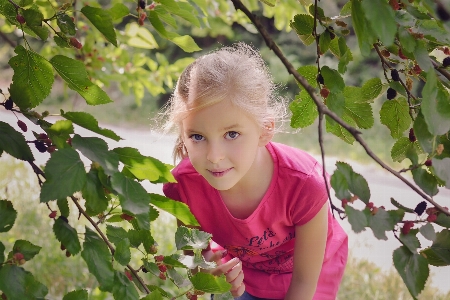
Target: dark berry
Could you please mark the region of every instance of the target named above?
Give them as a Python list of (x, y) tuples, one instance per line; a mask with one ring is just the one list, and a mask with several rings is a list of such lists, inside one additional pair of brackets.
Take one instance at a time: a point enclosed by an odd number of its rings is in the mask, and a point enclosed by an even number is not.
[(429, 167), (432, 166), (432, 160), (431, 159), (427, 159), (424, 164), (426, 164), (424, 165)]
[(334, 32), (330, 32), (329, 35), (330, 33), (330, 38), (331, 40), (335, 39), (336, 36)]
[(44, 143), (44, 142), (37, 140), (35, 141), (34, 142), (34, 143), (36, 147), (39, 152), (43, 153), (47, 151), (47, 147)]
[(124, 213), (122, 215), (121, 213), (121, 218), (128, 221), (132, 220), (134, 217)]
[(450, 56), (447, 56), (447, 57), (443, 59), (443, 64), (442, 62), (443, 67), (447, 67), (450, 66)]
[(450, 19), (450, 13), (446, 10), (442, 4), (438, 2), (436, 8), (436, 12), (439, 17), (442, 21), (449, 21)]
[(13, 106), (13, 101), (10, 97), (9, 99), (5, 101), (4, 106), (6, 110), (12, 110)]
[(17, 16), (16, 14), (16, 19), (20, 24), (24, 24), (26, 21), (24, 17), (22, 15), (18, 14)]
[(145, 273), (148, 273), (148, 271), (144, 266), (141, 270)]
[(395, 98), (397, 94), (396, 90), (395, 90), (392, 88), (388, 88), (387, 93), (387, 99), (390, 100), (394, 99)]
[(425, 201), (423, 201), (419, 203), (414, 210), (419, 216), (422, 215), (425, 210), (426, 210), (427, 204)]
[(422, 72), (422, 70), (419, 65), (416, 64), (413, 68), (414, 73), (418, 75)]
[(410, 142), (415, 142), (417, 140), (415, 134), (414, 135), (414, 130), (412, 127), (409, 132), (409, 138)]
[(44, 140), (48, 139), (48, 138), (47, 134), (43, 133), (42, 133), (38, 135), (38, 139), (40, 140)]
[(48, 145), (47, 151), (48, 153), (52, 153), (56, 151), (56, 146), (52, 145), (50, 145), (49, 147)]
[(142, 9), (145, 9), (146, 3), (146, 1), (144, 0), (139, 0), (138, 3), (139, 3), (139, 7)]
[(391, 78), (395, 81), (400, 81), (400, 77), (398, 71), (396, 69), (392, 69), (391, 72)]
[(70, 257), (71, 255), (71, 254), (67, 249), (65, 256), (66, 254), (66, 257)]
[(62, 243), (60, 247), (60, 248), (62, 251), (66, 250), (66, 248)]
[(324, 79), (322, 75), (320, 74), (318, 74), (317, 79), (318, 82), (323, 85), (324, 83)]
[(19, 120), (18, 121), (17, 123), (18, 125), (23, 132), (27, 132), (27, 126), (23, 121)]

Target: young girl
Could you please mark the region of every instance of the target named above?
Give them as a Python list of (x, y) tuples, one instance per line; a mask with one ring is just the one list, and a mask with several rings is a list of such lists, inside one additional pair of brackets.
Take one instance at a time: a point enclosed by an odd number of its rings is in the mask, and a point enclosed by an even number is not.
[(174, 152), (175, 157), (183, 160), (172, 170), (177, 182), (165, 184), (163, 190), (167, 197), (186, 203), (201, 225), (200, 229), (212, 234), (214, 243), (220, 246), (220, 250), (211, 249), (203, 253), (207, 259), (224, 262), (211, 272), (226, 275), (227, 280), (232, 286), (231, 292), (236, 299), (335, 299), (347, 260), (347, 236), (331, 213), (321, 166), (316, 160), (303, 151), (280, 144), (271, 142), (281, 104), (273, 97), (274, 85), (260, 54), (242, 42), (232, 47), (225, 47), (215, 52), (202, 56), (186, 68), (179, 79), (170, 104), (170, 122), (178, 127), (179, 135)]

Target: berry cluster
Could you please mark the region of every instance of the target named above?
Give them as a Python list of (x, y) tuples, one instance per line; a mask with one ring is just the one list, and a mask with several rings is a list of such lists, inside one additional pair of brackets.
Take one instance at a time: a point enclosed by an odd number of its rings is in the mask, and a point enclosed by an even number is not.
[(164, 255), (158, 255), (154, 257), (156, 263), (158, 267), (160, 272), (159, 277), (160, 279), (165, 280), (166, 280), (167, 276), (166, 278), (167, 265), (165, 265), (163, 261), (164, 259)]
[(43, 133), (42, 133), (38, 135), (35, 141), (33, 141), (37, 150), (42, 153), (46, 152), (51, 153), (55, 152), (57, 149), (50, 138), (49, 138), (47, 134)]
[[(368, 202), (366, 205), (366, 206), (370, 211), (372, 215), (376, 215), (379, 209), (379, 208), (374, 205), (373, 202)], [(380, 208), (384, 208), (382, 205)]]
[(19, 252), (18, 252), (14, 253), (14, 254), (12, 258), (14, 264), (15, 263), (21, 265), (25, 264), (26, 261), (23, 254)]

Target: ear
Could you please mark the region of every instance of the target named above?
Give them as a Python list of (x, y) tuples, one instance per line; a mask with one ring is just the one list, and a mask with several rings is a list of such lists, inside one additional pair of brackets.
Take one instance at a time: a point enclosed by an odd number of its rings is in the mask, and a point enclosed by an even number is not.
[(269, 121), (264, 123), (261, 134), (259, 140), (259, 146), (262, 146), (260, 147), (267, 145), (272, 139), (274, 135), (274, 123), (273, 121)]

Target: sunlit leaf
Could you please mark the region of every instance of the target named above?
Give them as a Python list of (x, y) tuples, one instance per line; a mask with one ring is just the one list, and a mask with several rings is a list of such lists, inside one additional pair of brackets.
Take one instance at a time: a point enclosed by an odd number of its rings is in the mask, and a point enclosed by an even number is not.
[(156, 194), (150, 194), (150, 203), (159, 208), (171, 214), (186, 225), (193, 226), (200, 226), (194, 215), (191, 212), (189, 208), (186, 204), (179, 201), (175, 201), (163, 196)]
[(380, 117), (381, 123), (388, 127), (393, 138), (400, 138), (405, 131), (410, 128), (411, 122), (411, 118), (409, 114), (409, 108), (407, 100), (403, 96), (395, 99), (386, 101), (384, 102), (380, 111)]
[(113, 23), (113, 20), (110, 12), (101, 8), (97, 8), (88, 6), (84, 6), (81, 11), (88, 19), (104, 36), (110, 43), (117, 47), (117, 42), (116, 35)]
[(120, 137), (111, 130), (102, 128), (98, 126), (98, 122), (91, 114), (84, 112), (64, 112), (62, 111), (61, 115), (65, 118), (82, 127), (99, 134), (117, 141), (123, 139)]

